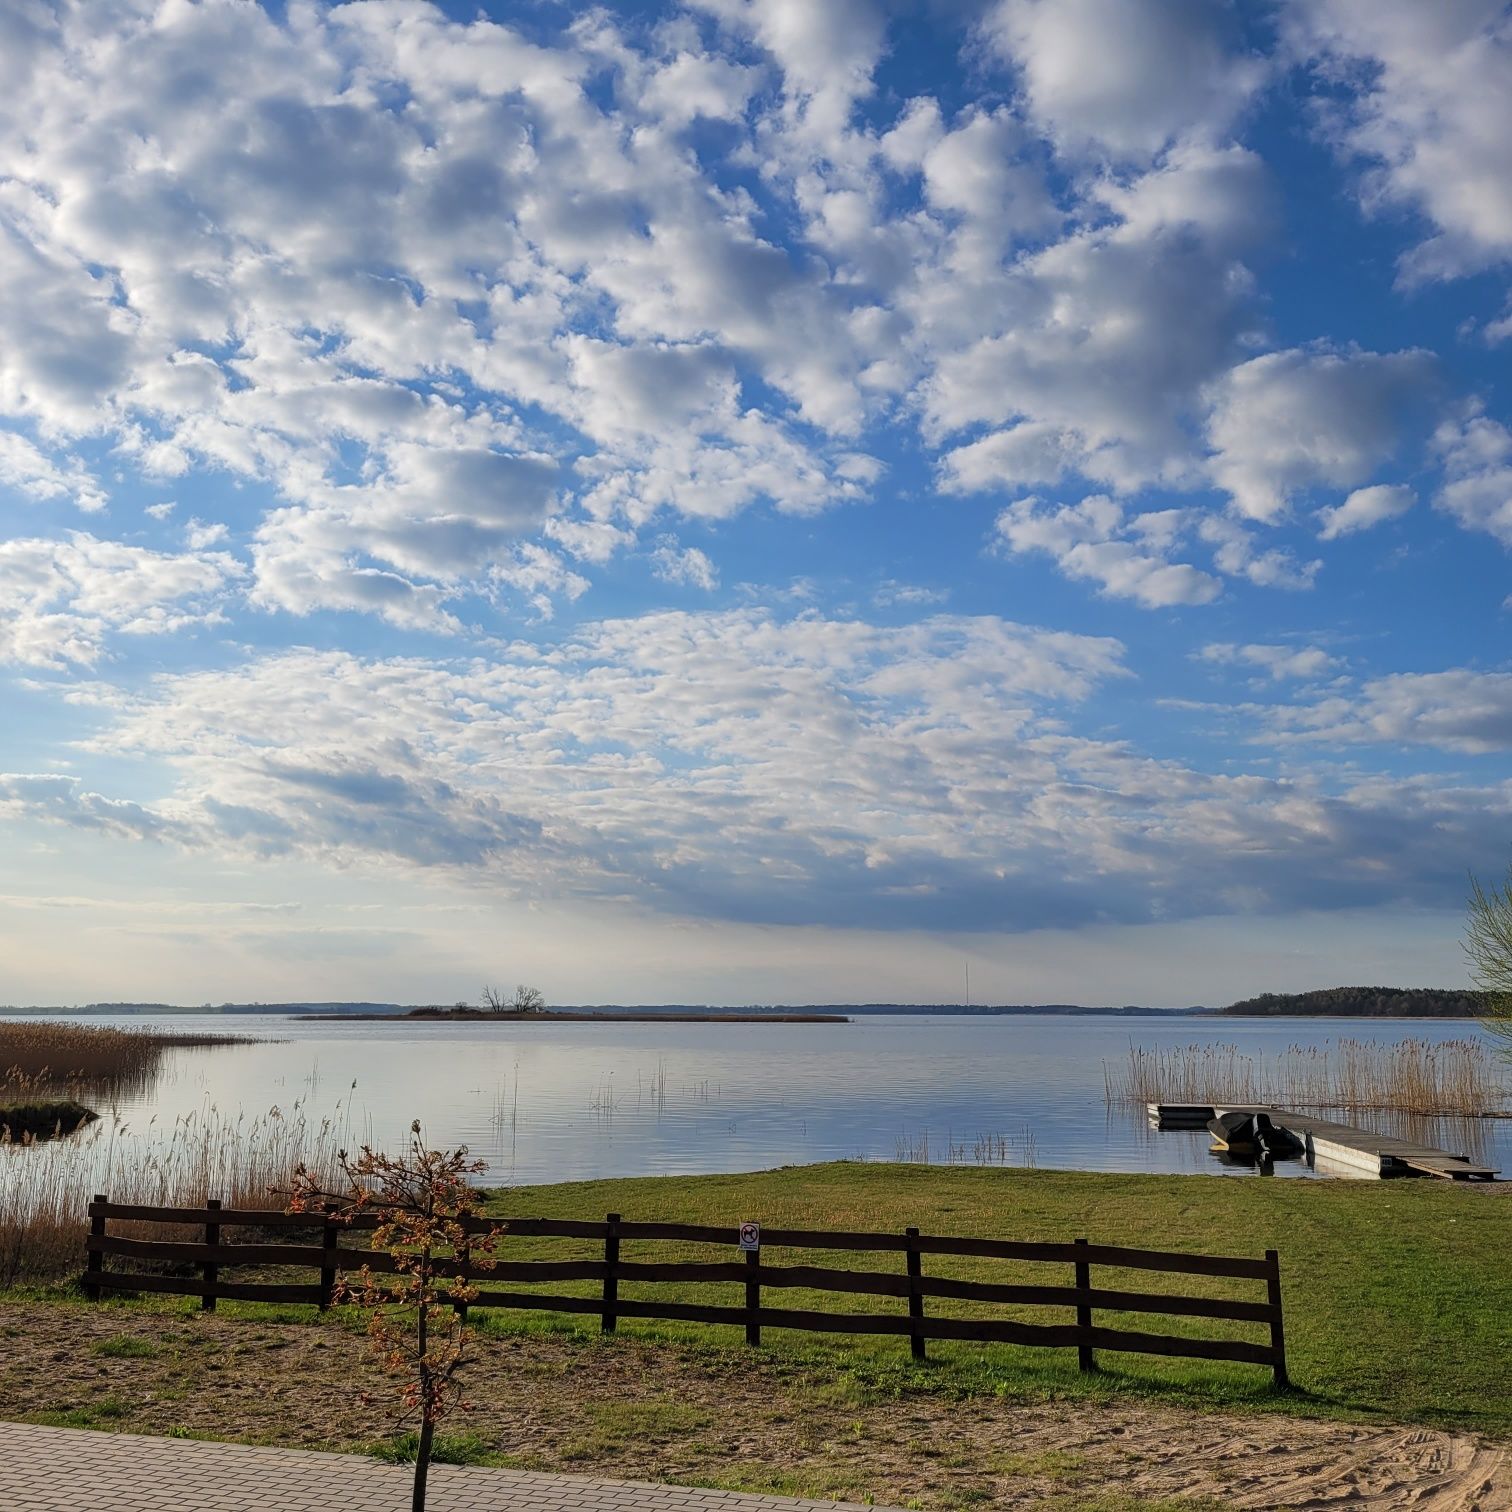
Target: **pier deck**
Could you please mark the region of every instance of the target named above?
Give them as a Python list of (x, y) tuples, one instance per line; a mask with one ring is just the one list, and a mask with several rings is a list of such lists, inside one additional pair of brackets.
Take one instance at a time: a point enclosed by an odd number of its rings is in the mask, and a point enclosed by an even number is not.
[(1381, 1177), (1421, 1174), (1452, 1180), (1496, 1180), (1498, 1170), (1471, 1162), (1466, 1156), (1272, 1105), (1232, 1104), (1201, 1105), (1152, 1103), (1147, 1105), (1151, 1122), (1160, 1129), (1201, 1128), (1211, 1119), (1226, 1112), (1266, 1113), (1274, 1124), (1286, 1130), (1304, 1144), (1309, 1162)]

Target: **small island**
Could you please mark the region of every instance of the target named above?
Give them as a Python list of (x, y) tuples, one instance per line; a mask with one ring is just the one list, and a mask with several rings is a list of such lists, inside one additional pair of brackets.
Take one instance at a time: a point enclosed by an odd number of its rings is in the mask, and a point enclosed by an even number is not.
[(849, 1024), (850, 1019), (842, 1014), (716, 1011), (692, 1012), (662, 1012), (645, 1010), (537, 1009), (506, 1008), (498, 1010), (463, 1007), (426, 1007), (413, 1008), (402, 1014), (382, 1013), (356, 1014), (349, 1013), (300, 1015), (301, 1021), (350, 1022), (423, 1020), (433, 1022), (504, 1023), (536, 1022), (747, 1023)]
[(540, 989), (521, 984), (509, 995), (491, 985), (484, 988), (479, 1008), (460, 1001), (449, 1006), (433, 1005), (413, 1007), (401, 1014), (316, 1014), (300, 1016), (308, 1020), (365, 1021), (403, 1019), (433, 1022), (512, 1023), (544, 1021), (565, 1022), (832, 1023), (846, 1023), (850, 1020), (843, 1014), (795, 1013), (698, 1009), (683, 1011), (661, 1011), (618, 1007), (598, 1009), (580, 1007), (551, 1009)]

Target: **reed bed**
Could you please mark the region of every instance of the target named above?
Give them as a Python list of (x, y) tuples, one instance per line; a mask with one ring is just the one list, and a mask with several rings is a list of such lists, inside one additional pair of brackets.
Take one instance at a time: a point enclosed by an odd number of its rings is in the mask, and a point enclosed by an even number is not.
[[(213, 1107), (182, 1117), (166, 1131), (152, 1122), (137, 1128), (107, 1119), (70, 1138), (37, 1143), (0, 1140), (0, 1286), (57, 1281), (82, 1271), (88, 1202), (96, 1191), (118, 1201), (154, 1205), (199, 1205), (212, 1196), (228, 1207), (279, 1208), (283, 1203), (270, 1190), (286, 1183), (298, 1162), (334, 1180), (337, 1151), (347, 1144), (347, 1130), (330, 1119), (312, 1125), (297, 1105), (287, 1114), (276, 1107), (257, 1117), (225, 1115)], [(117, 1231), (133, 1237), (182, 1241), (183, 1229), (157, 1225), (121, 1225)]]
[(205, 1048), (246, 1042), (234, 1034), (189, 1033), (43, 1021), (0, 1023), (0, 1096), (83, 1090), (113, 1092), (143, 1087), (157, 1070), (165, 1051), (178, 1048)]
[(1107, 1103), (1270, 1103), (1300, 1110), (1377, 1110), (1436, 1117), (1474, 1118), (1507, 1115), (1509, 1093), (1501, 1060), (1480, 1041), (1465, 1039), (1436, 1042), (1407, 1039), (1388, 1044), (1342, 1039), (1330, 1046), (1289, 1046), (1273, 1055), (1245, 1053), (1232, 1044), (1196, 1044), (1165, 1049), (1131, 1046), (1123, 1065), (1103, 1064)]

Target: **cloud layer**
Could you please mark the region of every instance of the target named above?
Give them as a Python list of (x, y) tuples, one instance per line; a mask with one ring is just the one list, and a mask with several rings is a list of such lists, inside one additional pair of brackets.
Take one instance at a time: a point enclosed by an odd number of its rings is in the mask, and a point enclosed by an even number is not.
[(23, 0), (0, 15), (0, 666), (18, 737), (4, 813), (196, 855), (436, 877), (517, 900), (535, 892), (737, 921), (1000, 929), (1443, 900), (1507, 827), (1504, 549), (1512, 547), (1512, 398), (1499, 357), (1512, 330), (1512, 22), (1498, 0), (1000, 0), (914, 12), (871, 0), (690, 0), (658, 7), (446, 7), (415, 0), (266, 5), (244, 0)]
[[(0, 436), (0, 473), (31, 494), (96, 507), (105, 495), (65, 448), (98, 435), (150, 480), (210, 471), (266, 485), (278, 501), (247, 534), (254, 604), (299, 615), (323, 609), (373, 613), (403, 628), (458, 631), (457, 600), (494, 594), (537, 614), (575, 593), (580, 569), (686, 522), (721, 521), (757, 503), (802, 515), (869, 499), (887, 472), (877, 427), (914, 424), (947, 489), (1226, 490), (1237, 517), (1275, 526), (1300, 492), (1327, 508), (1375, 478), (1433, 392), (1428, 354), (1252, 349), (1267, 338), (1252, 267), (1275, 235), (1278, 186), (1262, 158), (1234, 138), (1248, 103), (1276, 72), (1223, 4), (998, 0), (971, 38), (1016, 106), (919, 94), (861, 117), (888, 51), (883, 14), (866, 0), (816, 13), (780, 0), (702, 5), (649, 27), (599, 11), (550, 36), (482, 17), (459, 23), (429, 4), (295, 7), (282, 20), (254, 4), (38, 6), (11, 26), (15, 86), (0, 116), (8, 174), (0, 191), (0, 410), (22, 429)], [(1449, 99), (1487, 100), (1506, 48), (1485, 17), (1429, 29), (1442, 68), (1413, 67), (1410, 7), (1371, 22), (1358, 7), (1297, 4), (1285, 16), (1317, 67), (1373, 58), (1384, 72), (1332, 131), (1341, 148), (1393, 164), (1392, 193), (1419, 201), (1448, 171), (1412, 169), (1439, 134), (1501, 140), (1479, 116), (1448, 127)], [(1469, 171), (1442, 224), (1485, 261), (1511, 246), (1495, 229), (1506, 184)], [(532, 540), (529, 583), (495, 569)], [(1212, 570), (1263, 582), (1230, 555)]]
[[(903, 628), (750, 610), (734, 613), (670, 613), (588, 625), (549, 653), (518, 646), (502, 661), (363, 660), (341, 652), (291, 651), (230, 672), (172, 674), (132, 698), (88, 688), (84, 701), (108, 715), (93, 747), (160, 764), (175, 775), (173, 793), (153, 805), (115, 804), (68, 778), (8, 778), (15, 812), (220, 852), (313, 858), (343, 867), (433, 869), (520, 897), (616, 897), (668, 911), (752, 922), (916, 925), (1010, 931), (1057, 924), (1182, 918), (1238, 906), (1269, 911), (1428, 896), (1470, 851), (1487, 814), (1512, 810), (1512, 784), (1436, 790), (1408, 781), (1214, 775), (1066, 730), (1066, 716), (1127, 670), (1117, 641), (1033, 629), (997, 619), (935, 615)], [(1418, 738), (1472, 751), (1512, 744), (1504, 677), (1494, 681), (1491, 712), (1462, 703), (1471, 678), (1367, 684), (1358, 702), (1339, 697), (1273, 711), (1276, 724), (1316, 739), (1390, 740), (1428, 704), (1441, 711)], [(1318, 652), (1210, 647), (1210, 660), (1249, 663), (1277, 679), (1316, 676), (1331, 663)]]

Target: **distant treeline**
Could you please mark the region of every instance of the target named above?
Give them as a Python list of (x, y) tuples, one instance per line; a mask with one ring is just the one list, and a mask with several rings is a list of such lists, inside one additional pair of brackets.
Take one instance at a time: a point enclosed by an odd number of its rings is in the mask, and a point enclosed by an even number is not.
[[(554, 1011), (559, 1014), (664, 1014), (670, 1016), (717, 1014), (769, 1015), (816, 1014), (849, 1016), (858, 1014), (943, 1015), (1092, 1015), (1153, 1016), (1176, 1012), (1210, 1012), (1200, 1007), (1174, 1010), (1131, 1005), (1118, 1007), (1065, 1004), (1008, 1005), (1000, 1004), (910, 1004), (906, 1003), (713, 1005), (707, 1004), (599, 1004), (589, 1005), (555, 1005)], [(410, 1006), (394, 1003), (356, 1002), (285, 1002), (182, 1005), (140, 1002), (119, 1002), (76, 1005), (0, 1005), (0, 1012), (156, 1015), (195, 1013), (348, 1016), (364, 1018), (449, 1013), (455, 1004)]]
[(1394, 988), (1377, 986), (1325, 988), (1301, 993), (1267, 993), (1229, 1005), (1219, 1012), (1239, 1016), (1309, 1016), (1411, 1018), (1478, 1018), (1488, 1011), (1490, 994), (1467, 989)]

